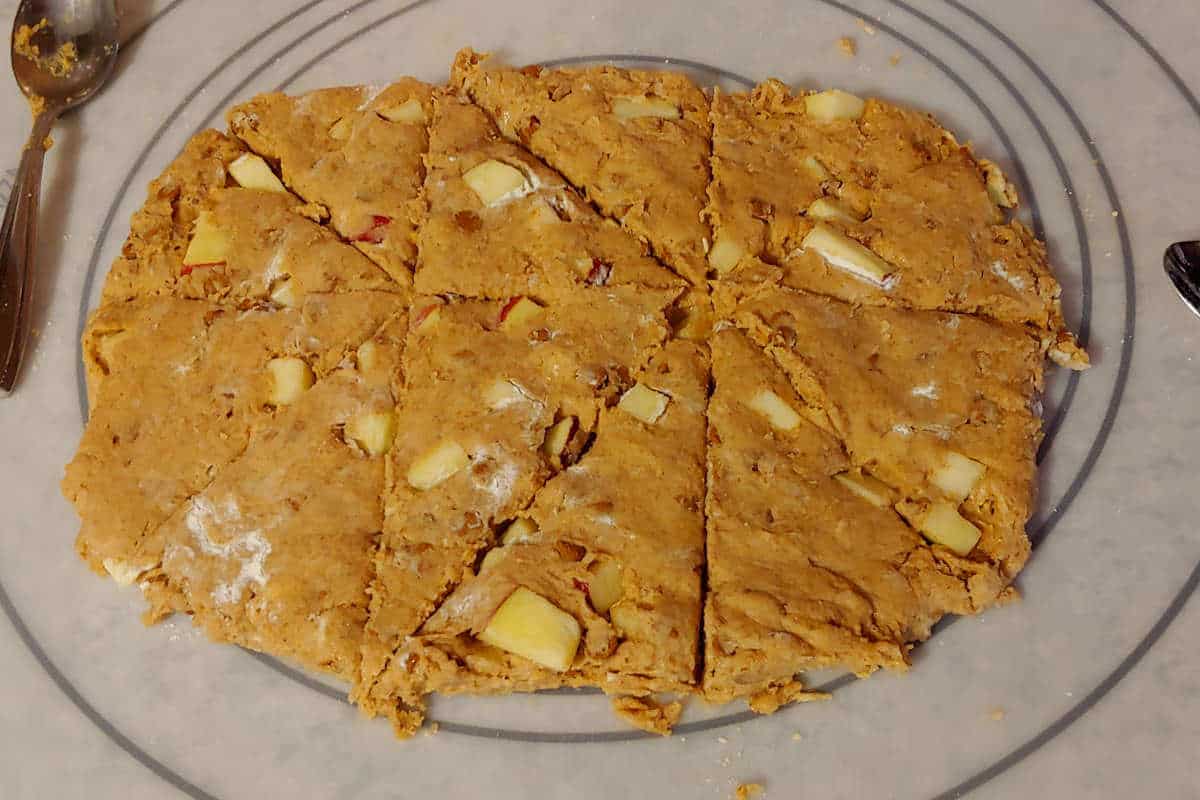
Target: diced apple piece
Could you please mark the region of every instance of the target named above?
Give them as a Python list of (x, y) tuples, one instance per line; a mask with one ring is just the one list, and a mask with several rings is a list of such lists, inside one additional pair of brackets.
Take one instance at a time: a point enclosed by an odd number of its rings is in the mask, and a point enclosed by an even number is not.
[(612, 110), (614, 115), (622, 119), (631, 119), (647, 117), (666, 119), (677, 119), (681, 117), (680, 109), (672, 103), (664, 99), (641, 96), (614, 97), (612, 104)]
[(739, 244), (726, 238), (716, 240), (708, 255), (709, 265), (720, 275), (727, 274), (737, 267), (741, 259), (745, 254), (744, 248)]
[(485, 206), (494, 206), (504, 202), (522, 197), (533, 191), (533, 187), (522, 171), (508, 164), (493, 159), (489, 159), (473, 167), (463, 174), (463, 180)]
[(257, 155), (250, 153), (244, 153), (228, 165), (228, 172), (240, 186), (244, 188), (281, 193), (287, 193), (287, 189), (263, 159)]
[(360, 232), (350, 237), (350, 241), (363, 243), (380, 244), (386, 239), (388, 226), (392, 223), (392, 218), (386, 215), (375, 214), (370, 216), (370, 220)]
[(316, 381), (312, 370), (304, 360), (296, 357), (276, 357), (267, 362), (267, 368), (271, 378), (271, 386), (268, 396), (268, 403), (277, 406), (284, 406), (294, 402)]
[(523, 587), (518, 587), (502, 604), (478, 637), (483, 642), (525, 658), (547, 668), (561, 672), (569, 669), (575, 657), (582, 630), (576, 619), (553, 604), (545, 598)]
[(869, 249), (823, 222), (818, 222), (802, 241), (802, 248), (813, 250), (832, 266), (844, 270), (885, 290), (891, 287), (895, 279), (895, 271), (893, 267)]
[(594, 609), (601, 614), (605, 613), (620, 600), (623, 594), (621, 565), (614, 559), (607, 558), (594, 563), (590, 569), (592, 576), (588, 582), (588, 595)]
[(360, 371), (369, 372), (375, 370), (379, 365), (379, 347), (373, 340), (367, 340), (358, 347), (356, 353), (356, 357), (357, 365)]
[(499, 317), (499, 328), (507, 330), (522, 326), (531, 321), (542, 313), (543, 307), (536, 302), (524, 296), (516, 296), (505, 303), (501, 310)]
[(530, 541), (538, 531), (538, 527), (531, 519), (524, 517), (517, 517), (507, 526), (502, 535), (501, 541), (502, 545), (506, 546)]
[(955, 505), (949, 502), (936, 502), (925, 505), (905, 500), (896, 506), (897, 510), (907, 519), (929, 540), (945, 546), (960, 556), (967, 556), (974, 548), (981, 536), (981, 531), (973, 524), (961, 516)]
[(805, 169), (809, 171), (818, 181), (823, 181), (828, 180), (832, 177), (826, 168), (815, 156), (809, 155), (802, 162)]
[(355, 416), (346, 423), (345, 434), (355, 441), (366, 452), (373, 457), (386, 453), (391, 446), (397, 430), (397, 423), (395, 413), (391, 411), (365, 413)]
[(547, 432), (541, 448), (541, 453), (556, 464), (560, 464), (561, 455), (565, 449), (571, 435), (576, 427), (577, 419), (573, 416), (568, 416), (552, 425)]
[(440, 317), (440, 304), (432, 304), (421, 309), (413, 316), (411, 326), (414, 331), (421, 332), (425, 332), (435, 326)]
[(209, 212), (200, 212), (196, 220), (193, 235), (183, 259), (183, 267), (207, 266), (222, 263), (226, 260), (230, 244), (228, 235), (218, 227)]
[(403, 103), (376, 110), (378, 115), (391, 122), (412, 123), (419, 123), (424, 122), (426, 118), (424, 109), (420, 101), (414, 97)]
[(483, 391), (484, 400), (488, 407), (494, 410), (501, 409), (525, 399), (523, 392), (511, 381), (504, 379), (498, 379)]
[(815, 120), (828, 121), (842, 119), (857, 119), (862, 116), (865, 106), (865, 101), (858, 97), (840, 90), (834, 89), (808, 95), (804, 98), (806, 113)]
[(670, 397), (639, 382), (625, 392), (619, 401), (617, 407), (623, 411), (648, 424), (655, 424), (664, 413), (670, 401)]
[(871, 504), (880, 508), (890, 507), (893, 502), (893, 492), (887, 485), (870, 475), (854, 472), (846, 472), (834, 476), (834, 478), (852, 493)]
[(279, 307), (288, 308), (297, 308), (300, 302), (295, 280), (289, 278), (283, 278), (274, 282), (271, 287), (269, 295), (272, 302)]
[(349, 117), (342, 117), (335, 122), (330, 128), (328, 132), (330, 137), (338, 141), (344, 141), (349, 139), (353, 130), (353, 120)]
[(1015, 208), (1018, 204), (1018, 198), (1016, 189), (995, 163), (982, 158), (979, 163), (984, 175), (987, 191), (993, 203), (1002, 208)]
[(151, 568), (154, 564), (144, 565), (138, 565), (113, 558), (105, 558), (102, 563), (105, 569), (117, 584), (121, 586), (129, 586), (136, 582), (142, 573)]
[(823, 197), (814, 201), (809, 207), (806, 213), (809, 218), (815, 220), (830, 220), (852, 225), (861, 222), (860, 218), (844, 205), (834, 200)]
[(471, 463), (467, 452), (454, 440), (446, 440), (438, 444), (416, 459), (410, 466), (407, 473), (407, 481), (413, 487), (423, 491), (433, 488), (448, 479)]
[(957, 502), (962, 502), (972, 491), (986, 471), (986, 465), (959, 453), (950, 450), (946, 455), (943, 465), (931, 475), (930, 480), (933, 485), (940, 489), (950, 498)]
[(506, 553), (500, 548), (494, 548), (486, 553), (480, 563), (477, 575), (481, 574), (495, 566), (499, 561), (506, 557)]
[(626, 638), (649, 639), (652, 635), (652, 631), (647, 623), (645, 616), (639, 613), (636, 605), (629, 601), (620, 601), (609, 608), (609, 618), (619, 635)]
[(750, 408), (765, 417), (772, 426), (781, 430), (793, 430), (800, 424), (802, 419), (795, 409), (776, 393), (769, 389), (761, 389), (752, 396), (747, 404)]

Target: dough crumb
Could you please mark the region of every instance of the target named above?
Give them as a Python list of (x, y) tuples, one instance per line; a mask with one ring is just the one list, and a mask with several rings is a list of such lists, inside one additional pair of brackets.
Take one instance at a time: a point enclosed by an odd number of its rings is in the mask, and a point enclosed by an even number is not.
[(863, 31), (863, 32), (870, 36), (876, 35), (877, 29), (863, 18), (860, 17), (855, 19), (857, 24)]
[(828, 699), (830, 695), (826, 693), (806, 691), (803, 684), (799, 681), (794, 680), (785, 684), (771, 687), (750, 697), (749, 706), (752, 711), (759, 714), (769, 714), (773, 713), (783, 706), (793, 702), (805, 702)]
[(745, 783), (739, 785), (736, 789), (735, 796), (736, 800), (753, 800), (763, 795), (765, 790), (764, 784), (758, 783)]
[(663, 704), (647, 697), (614, 697), (611, 702), (614, 713), (633, 726), (641, 730), (663, 736), (669, 735), (673, 727), (678, 721), (682, 712), (682, 703), (675, 701)]
[(889, 56), (889, 61), (890, 65), (894, 67), (899, 65), (901, 63), (902, 57), (900, 53), (896, 53)]
[(1002, 721), (1006, 715), (1005, 709), (998, 707), (994, 707), (989, 712), (989, 718), (993, 721)]
[(851, 37), (842, 37), (838, 39), (837, 44), (842, 53), (849, 57), (855, 56), (857, 52), (857, 45), (855, 39)]

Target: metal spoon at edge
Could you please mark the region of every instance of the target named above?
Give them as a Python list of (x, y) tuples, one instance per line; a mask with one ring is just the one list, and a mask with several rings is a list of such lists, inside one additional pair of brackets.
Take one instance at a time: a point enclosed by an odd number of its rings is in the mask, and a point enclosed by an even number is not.
[[(7, 396), (14, 388), (29, 335), (37, 216), (43, 163), (47, 140), (54, 123), (62, 114), (91, 98), (106, 81), (115, 63), (119, 44), (115, 0), (23, 0), (18, 9), (12, 31), (11, 60), (15, 79), (34, 110), (33, 130), (24, 148), (0, 232), (0, 397)], [(37, 46), (37, 57), (32, 57), (31, 46)]]
[(1193, 312), (1200, 316), (1200, 241), (1183, 241), (1170, 245), (1164, 255), (1164, 269), (1181, 298)]

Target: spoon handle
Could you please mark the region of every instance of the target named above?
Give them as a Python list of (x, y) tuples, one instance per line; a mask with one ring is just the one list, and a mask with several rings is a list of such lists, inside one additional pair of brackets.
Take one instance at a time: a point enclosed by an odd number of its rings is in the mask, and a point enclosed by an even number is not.
[(0, 397), (9, 395), (15, 386), (29, 334), (33, 287), (34, 255), (40, 188), (45, 151), (43, 143), (53, 124), (53, 115), (44, 112), (36, 118), (31, 136), (24, 150), (0, 230)]

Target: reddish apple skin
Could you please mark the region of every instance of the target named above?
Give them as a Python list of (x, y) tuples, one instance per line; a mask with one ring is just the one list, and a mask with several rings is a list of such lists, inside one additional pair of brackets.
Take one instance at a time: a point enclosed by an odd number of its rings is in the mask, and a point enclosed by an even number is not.
[(385, 234), (384, 229), (392, 222), (392, 218), (382, 215), (373, 215), (371, 226), (365, 231), (354, 237), (351, 241), (378, 244), (383, 242)]
[(513, 308), (523, 299), (524, 295), (518, 295), (509, 299), (502, 307), (499, 315), (498, 322), (503, 323)]

